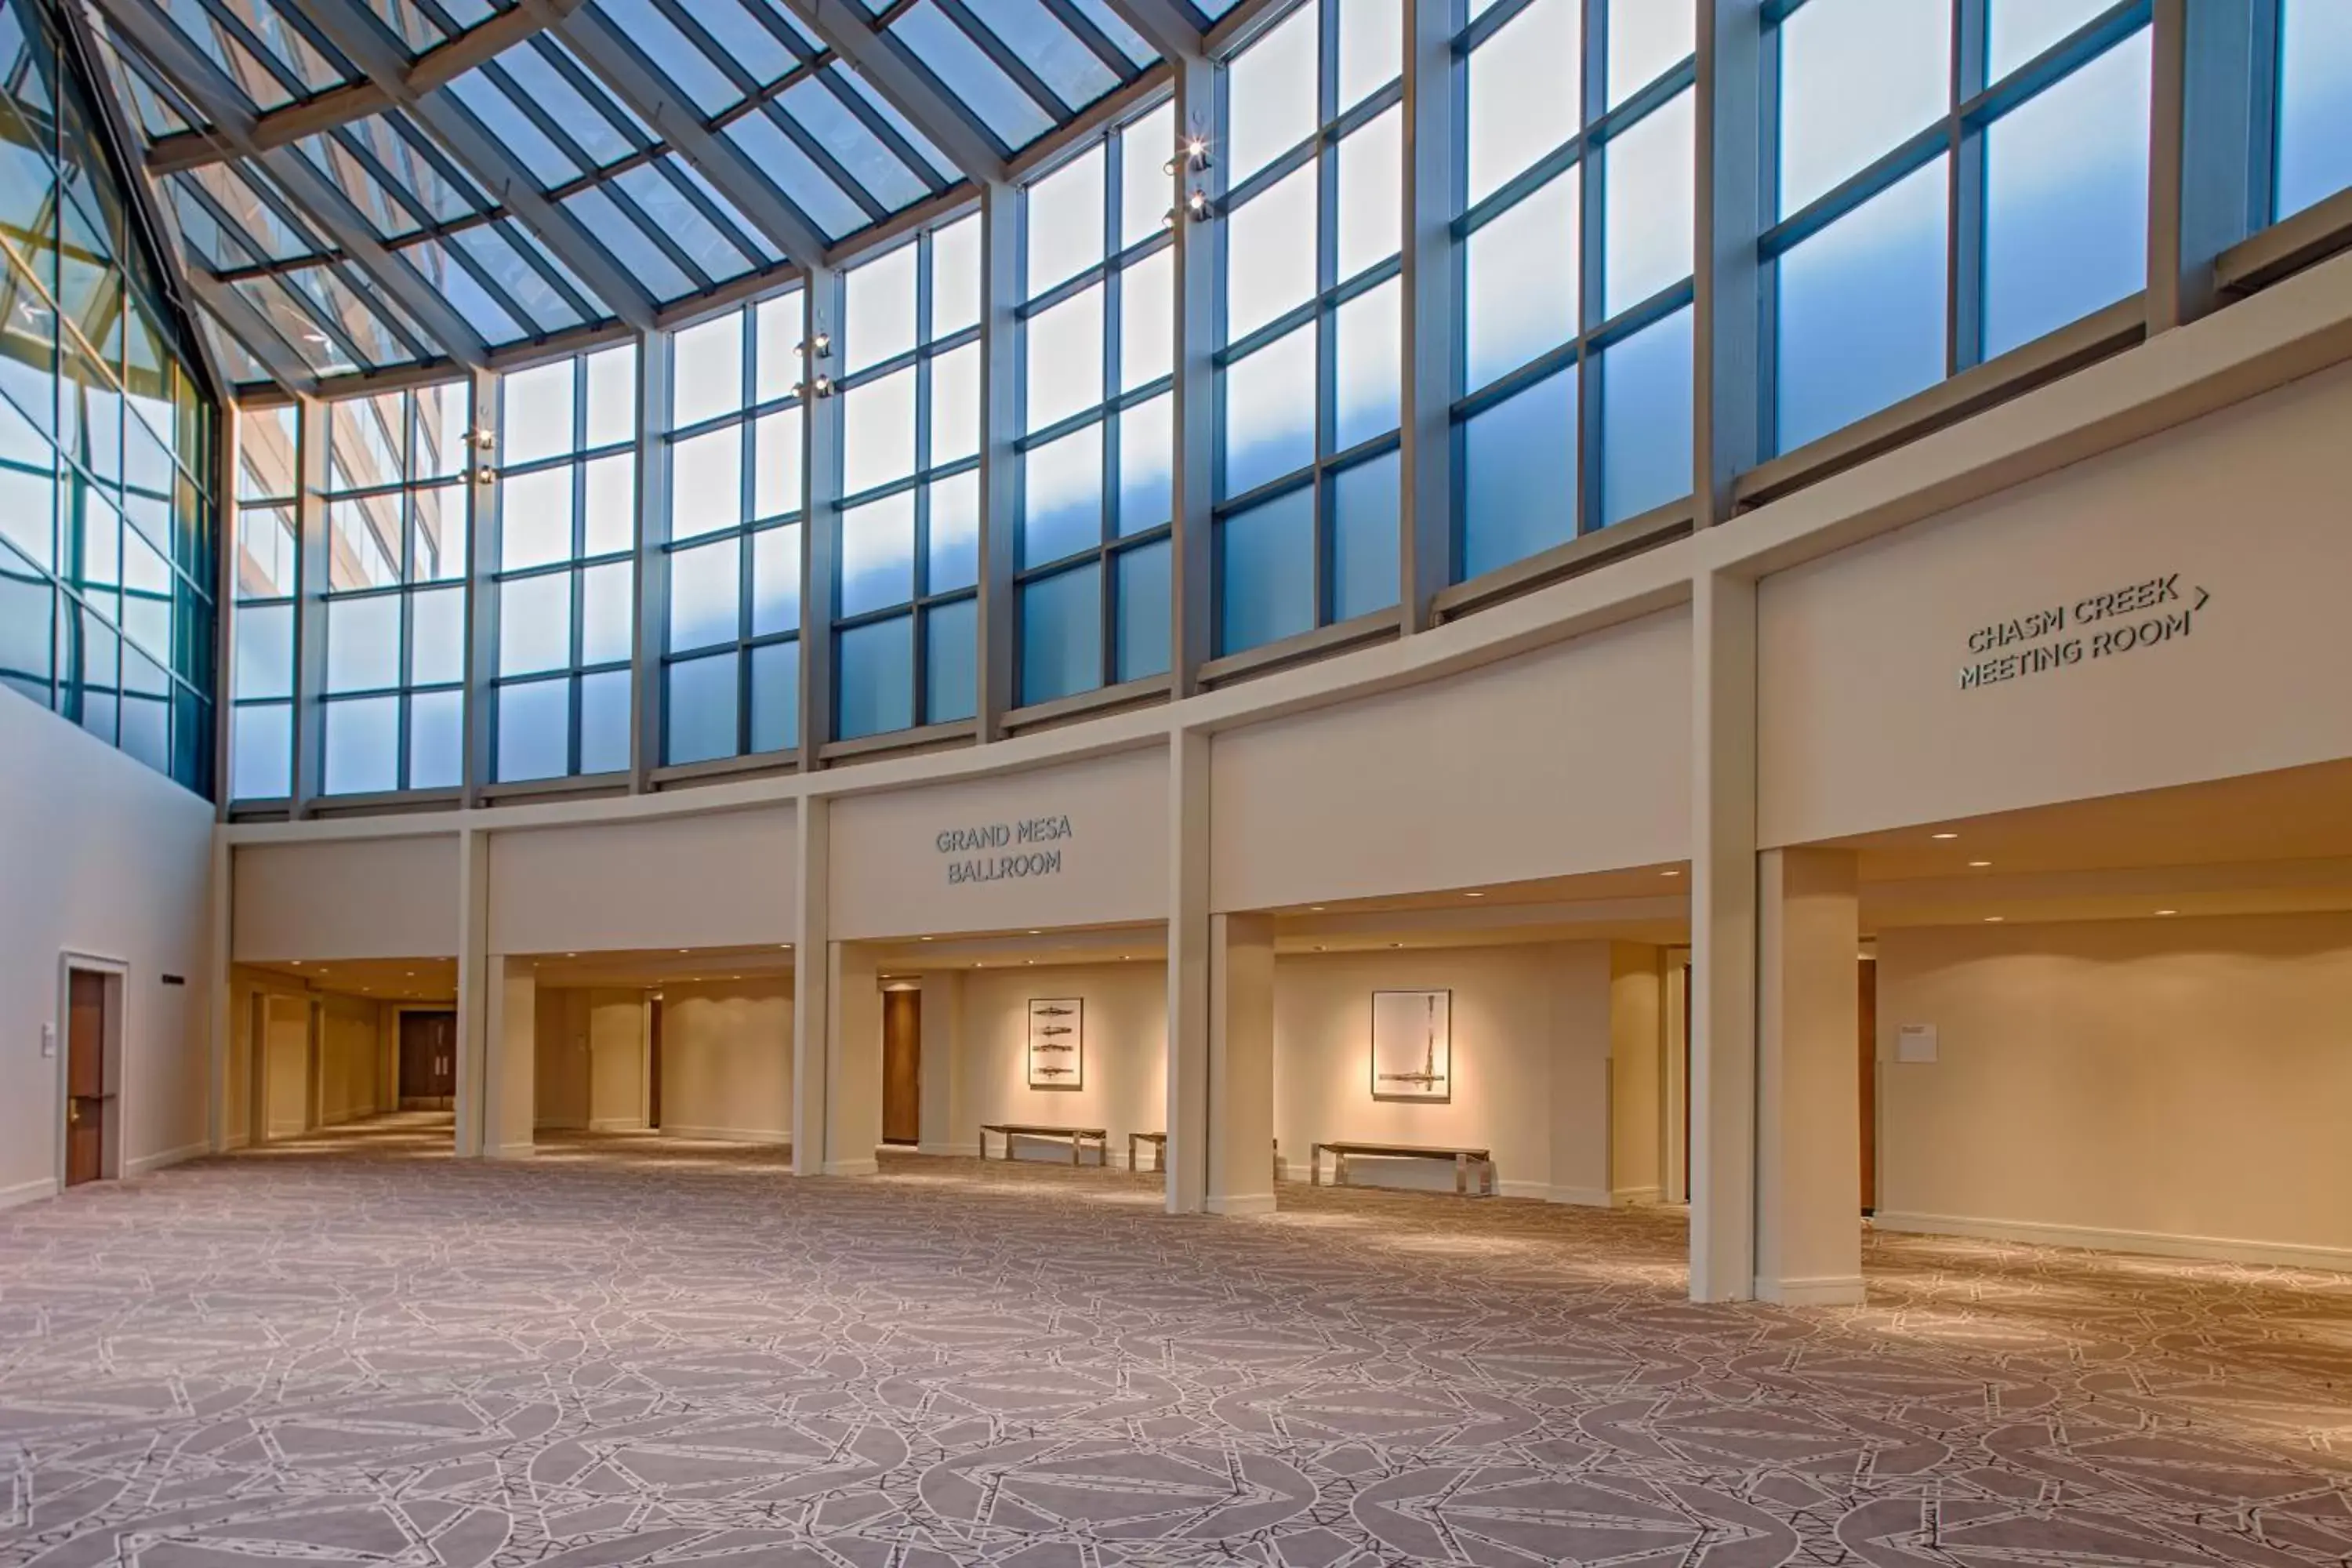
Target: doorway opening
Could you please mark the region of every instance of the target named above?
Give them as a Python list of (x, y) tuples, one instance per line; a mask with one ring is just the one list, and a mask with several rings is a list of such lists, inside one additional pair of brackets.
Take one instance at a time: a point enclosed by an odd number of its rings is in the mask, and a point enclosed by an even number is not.
[(65, 1027), (61, 1148), (61, 1185), (68, 1187), (121, 1177), (121, 1121), (122, 970), (116, 966), (99, 967), (68, 959), (66, 971)]
[(455, 1102), (457, 1041), (455, 1011), (407, 1010), (399, 1013), (397, 1104), (400, 1110), (452, 1110)]
[(920, 1142), (921, 1102), (921, 992), (915, 987), (900, 987), (883, 991), (883, 1143), (913, 1147)]

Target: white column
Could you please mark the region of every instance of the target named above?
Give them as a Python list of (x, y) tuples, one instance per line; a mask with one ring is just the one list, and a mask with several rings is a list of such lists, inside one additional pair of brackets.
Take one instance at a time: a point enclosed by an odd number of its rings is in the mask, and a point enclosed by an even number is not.
[(919, 1151), (928, 1154), (977, 1154), (977, 1127), (965, 1125), (964, 1051), (962, 1005), (963, 975), (953, 972), (924, 973), (920, 978)]
[(1755, 584), (1702, 570), (1693, 584), (1695, 708), (1692, 875), (1693, 993), (1691, 1031), (1690, 1292), (1696, 1301), (1744, 1300), (1752, 1293), (1754, 1280), (1756, 837)]
[(492, 968), (487, 948), (489, 837), (468, 827), (459, 835), (459, 909), (457, 999), (457, 1062), (455, 1105), (455, 1153), (461, 1158), (479, 1157), (484, 1152), (484, 1100), (489, 1041), (490, 995), (498, 971)]
[(1171, 737), (1169, 871), (1171, 903), (1167, 933), (1168, 1032), (1165, 1106), (1166, 1207), (1169, 1213), (1201, 1213), (1206, 1206), (1208, 1191), (1212, 933), (1209, 911), (1209, 736), (1181, 730)]
[(808, 795), (796, 805), (795, 904), (797, 932), (793, 959), (793, 1057), (791, 1121), (792, 1171), (794, 1175), (816, 1175), (823, 1169), (827, 1077), (828, 978), (829, 798)]
[(1859, 1202), (1859, 1115), (1856, 862), (1852, 851), (1774, 848), (1759, 857), (1759, 1026), (1755, 1292), (1761, 1299), (1794, 1305), (1846, 1304), (1862, 1300)]
[(1548, 1197), (1557, 1203), (1605, 1206), (1611, 1200), (1610, 1054), (1612, 1038), (1609, 943), (1597, 942), (1560, 943), (1548, 950), (1550, 1036), (1549, 1116), (1551, 1164)]
[(487, 967), (493, 979), (486, 1033), (488, 1047), (485, 1079), (482, 1155), (494, 1159), (529, 1158), (535, 1152), (537, 980), (530, 960), (493, 954)]
[(1274, 946), (1271, 917), (1255, 914), (1213, 915), (1210, 921), (1208, 1179), (1205, 1205), (1209, 1212), (1229, 1215), (1272, 1213), (1276, 1205), (1272, 1169), (1274, 1128)]
[(877, 1173), (876, 1150), (882, 1138), (882, 1011), (877, 973), (871, 948), (857, 943), (830, 942), (827, 947), (828, 1019), (822, 1173), (827, 1175), (869, 1175)]
[(1610, 1184), (1612, 1204), (1654, 1204), (1662, 1199), (1663, 1142), (1660, 1115), (1663, 1079), (1660, 1058), (1663, 1028), (1659, 949), (1644, 945), (1617, 942), (1609, 946), (1610, 1045)]
[(230, 1069), (236, 1024), (231, 980), (232, 855), (225, 840), (216, 832), (210, 857), (208, 952), (205, 999), (209, 1049), (207, 1135), (210, 1150), (218, 1154), (229, 1146), (228, 1112), (231, 1078)]

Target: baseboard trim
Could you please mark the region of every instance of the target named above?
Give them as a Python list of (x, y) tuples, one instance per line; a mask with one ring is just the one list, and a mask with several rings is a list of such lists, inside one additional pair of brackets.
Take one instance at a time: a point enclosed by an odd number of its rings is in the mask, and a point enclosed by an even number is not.
[(2238, 1263), (2352, 1271), (2352, 1248), (2139, 1231), (2114, 1230), (2045, 1222), (2019, 1221), (1880, 1210), (1872, 1222), (1879, 1230), (1926, 1235), (1943, 1235), (2008, 1242)]
[(132, 1158), (124, 1163), (124, 1176), (138, 1176), (210, 1153), (212, 1150), (211, 1142), (207, 1140), (150, 1154)]
[(829, 1176), (868, 1176), (877, 1174), (879, 1168), (877, 1160), (870, 1156), (862, 1160), (826, 1161), (821, 1165), (821, 1173)]
[(919, 1143), (913, 1152), (924, 1155), (944, 1157), (977, 1158), (981, 1150), (977, 1143), (934, 1142)]
[(46, 1199), (56, 1195), (59, 1188), (55, 1177), (45, 1177), (0, 1188), (0, 1210)]
[(594, 1132), (640, 1131), (646, 1131), (646, 1123), (642, 1117), (592, 1118), (588, 1131)]
[(1756, 1279), (1755, 1293), (1758, 1300), (1790, 1307), (1848, 1306), (1863, 1303), (1864, 1289), (1862, 1276), (1783, 1279)]
[(524, 1142), (496, 1144), (486, 1147), (483, 1158), (497, 1160), (517, 1160), (536, 1157), (536, 1142)]
[(1553, 1186), (1538, 1189), (1539, 1193), (1547, 1201), (1557, 1204), (1588, 1206), (1611, 1206), (1612, 1194), (1606, 1189), (1577, 1186)]
[(1662, 1201), (1662, 1190), (1658, 1185), (1651, 1185), (1614, 1189), (1612, 1194), (1612, 1202), (1618, 1206), (1643, 1206), (1656, 1205)]
[(1255, 1216), (1274, 1213), (1277, 1207), (1276, 1195), (1270, 1192), (1255, 1194), (1212, 1194), (1204, 1201), (1207, 1213), (1231, 1217)]
[(790, 1131), (728, 1128), (681, 1125), (666, 1122), (656, 1130), (661, 1136), (700, 1141), (736, 1142), (769, 1145), (788, 1145), (791, 1141)]
[[(1527, 1182), (1502, 1180), (1496, 1183), (1496, 1195), (1506, 1198), (1546, 1201), (1549, 1199), (1551, 1190), (1548, 1184), (1538, 1182)], [(1472, 1195), (1483, 1195), (1477, 1174), (1474, 1168), (1468, 1193)]]

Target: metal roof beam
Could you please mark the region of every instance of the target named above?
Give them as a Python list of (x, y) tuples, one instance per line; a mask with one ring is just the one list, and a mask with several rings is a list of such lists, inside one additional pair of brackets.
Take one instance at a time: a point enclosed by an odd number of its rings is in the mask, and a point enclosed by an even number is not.
[(969, 177), (985, 185), (1005, 177), (1006, 152), (989, 131), (941, 89), (929, 72), (913, 60), (894, 39), (876, 30), (851, 0), (785, 0), (787, 8)]
[(246, 349), (279, 386), (295, 395), (317, 395), (320, 379), (283, 340), (254, 306), (230, 286), (201, 270), (192, 270), (188, 279), (192, 295), (226, 331)]
[(178, 88), (212, 122), (212, 134), (231, 150), (259, 163), (327, 240), (436, 341), (447, 357), (471, 369), (486, 363), (486, 342), (467, 321), (376, 237), (364, 216), (315, 164), (291, 145), (263, 149), (252, 142), (255, 118), (241, 89), (147, 0), (94, 0), (112, 27)]
[(522, 223), (621, 320), (641, 331), (653, 329), (656, 303), (642, 283), (572, 215), (549, 197), (518, 159), (442, 87), (419, 91), (409, 78), (408, 62), (400, 46), (362, 0), (297, 0), (298, 8), (316, 24), (342, 54), (394, 99), (499, 204)]
[(1183, 0), (1107, 0), (1108, 7), (1171, 64), (1180, 65), (1202, 54), (1202, 34)]

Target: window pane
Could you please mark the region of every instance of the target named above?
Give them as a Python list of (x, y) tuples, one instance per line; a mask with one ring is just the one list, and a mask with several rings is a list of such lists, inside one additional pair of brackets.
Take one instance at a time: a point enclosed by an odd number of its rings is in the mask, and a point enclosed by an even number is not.
[(1778, 262), (1777, 450), (1788, 451), (1938, 383), (1946, 374), (1947, 249), (1947, 160), (1939, 158), (1789, 251)]
[(1102, 680), (1101, 570), (1097, 561), (1024, 584), (1020, 590), (1021, 703), (1031, 705), (1097, 689)]
[(1575, 379), (1571, 371), (1556, 374), (1471, 417), (1464, 426), (1465, 494), (1461, 547), (1463, 576), (1471, 579), (1573, 539), (1577, 533)]
[(468, 574), (468, 499), (463, 486), (445, 486), (414, 491), (411, 496), (410, 582), (459, 581)]
[(2277, 217), (2286, 217), (2352, 184), (2352, 16), (2339, 0), (2284, 0), (2281, 31), (2275, 206)]
[(843, 511), (840, 521), (839, 616), (848, 617), (908, 601), (914, 591), (915, 497), (907, 490), (871, 504)]
[(572, 553), (572, 468), (568, 465), (502, 479), (499, 512), (499, 570), (514, 571), (569, 559)]
[(1316, 384), (1316, 329), (1311, 323), (1231, 364), (1224, 372), (1224, 494), (1236, 495), (1308, 464), (1314, 457)]
[(1065, 166), (1030, 186), (1027, 193), (1027, 248), (1023, 298), (1032, 298), (1102, 259), (1104, 249), (1104, 148), (1097, 142)]
[(982, 419), (979, 344), (973, 343), (935, 359), (931, 366), (930, 453), (929, 466), (942, 466), (977, 456), (980, 449)]
[(1950, 96), (1951, 0), (1812, 0), (1780, 25), (1780, 214), (1791, 214), (1946, 113)]
[(763, 519), (797, 514), (803, 505), (802, 409), (795, 405), (761, 417), (755, 426), (754, 517)]
[(387, 689), (398, 686), (401, 643), (401, 595), (388, 595), (362, 598), (329, 600), (326, 689), (331, 692)]
[(1314, 166), (1309, 163), (1233, 211), (1227, 220), (1227, 289), (1226, 342), (1235, 342), (1311, 298), (1316, 291), (1317, 205)]
[(1024, 453), (1023, 460), (1023, 505), (1021, 558), (1024, 566), (1044, 563), (1097, 545), (1101, 542), (1102, 429), (1091, 425)]
[(1402, 108), (1389, 110), (1342, 141), (1338, 151), (1337, 188), (1337, 281), (1347, 281), (1368, 268), (1400, 253), (1402, 241)]
[(742, 523), (742, 433), (739, 426), (730, 426), (676, 444), (672, 450), (671, 538), (681, 540)]
[(1115, 558), (1118, 586), (1116, 659), (1115, 679), (1122, 682), (1167, 672), (1171, 663), (1171, 542), (1164, 540), (1118, 552)]
[(1120, 282), (1120, 391), (1131, 391), (1172, 374), (1174, 329), (1173, 251), (1171, 247), (1124, 269)]
[(740, 542), (732, 538), (673, 553), (670, 559), (670, 595), (667, 647), (674, 651), (736, 639), (740, 628)]
[(672, 338), (672, 427), (688, 426), (742, 407), (744, 386), (744, 318), (740, 310), (678, 331)]
[(930, 328), (932, 339), (945, 338), (979, 323), (982, 285), (981, 220), (976, 214), (936, 231), (931, 239), (933, 277)]
[(420, 693), (410, 698), (409, 770), (406, 788), (414, 789), (451, 788), (463, 783), (463, 694), (456, 691)]
[(1402, 72), (1405, 0), (1344, 0), (1340, 7), (1338, 74), (1338, 102), (1340, 109), (1349, 108), (1398, 78)]
[(1118, 417), (1119, 488), (1118, 500), (1117, 531), (1123, 537), (1170, 522), (1172, 513), (1172, 395), (1164, 394), (1128, 410)]
[(499, 673), (502, 678), (570, 667), (572, 641), (572, 574), (566, 571), (506, 582), (500, 585)]
[(234, 710), (232, 723), (231, 793), (234, 799), (281, 799), (290, 794), (291, 746), (291, 707), (284, 703), (260, 706), (239, 706)]
[(449, 684), (463, 680), (467, 634), (466, 593), (462, 587), (416, 593), (412, 599), (411, 684), (420, 686)]
[(590, 557), (622, 552), (633, 548), (635, 541), (635, 453), (623, 452), (583, 465), (585, 521), (583, 554)]
[(1608, 0), (1606, 73), (1609, 106), (1614, 108), (1693, 53), (1696, 46), (1696, 8), (1690, 5), (1647, 0)]
[(1989, 0), (1987, 49), (1988, 80), (1996, 82), (2108, 9), (2113, 0)]
[(562, 776), (569, 771), (571, 679), (562, 678), (499, 688), (498, 695), (497, 775), (502, 782)]
[(587, 355), (583, 360), (587, 398), (584, 446), (591, 449), (634, 440), (636, 431), (635, 346), (627, 344)]
[(799, 645), (796, 641), (768, 645), (753, 649), (751, 655), (751, 750), (756, 752), (780, 751), (795, 746), (798, 737)]
[(1317, 0), (1310, 0), (1232, 61), (1228, 73), (1228, 145), (1231, 160), (1229, 181), (1236, 184), (1311, 134), (1318, 123), (1318, 77), (1320, 26)]
[(504, 463), (521, 464), (572, 451), (574, 415), (574, 365), (570, 360), (508, 374), (502, 378)]
[(1174, 182), (1166, 166), (1178, 149), (1172, 103), (1164, 103), (1120, 133), (1121, 192), (1119, 246), (1131, 247), (1160, 232), (1174, 203)]
[[(236, 614), (232, 693), (238, 699), (291, 697), (293, 689), (293, 607), (290, 604), (240, 607)], [(44, 640), (47, 636), (45, 613), (41, 632)]]
[(910, 728), (914, 721), (913, 617), (911, 614), (845, 630), (837, 637), (837, 736), (845, 740)]
[[(404, 520), (402, 499), (397, 492), (364, 500), (330, 502), (328, 509), (332, 556), (330, 564), (330, 586), (334, 592), (389, 586), (400, 580)], [(102, 508), (104, 527), (85, 527), (82, 580), (87, 583), (112, 583), (118, 581), (114, 552), (118, 547), (111, 508)]]
[(1515, 174), (1573, 136), (1580, 126), (1580, 0), (1536, 0), (1475, 50), (1468, 62), (1466, 97), (1467, 199), (1474, 204), (1495, 191)]
[(1578, 223), (1581, 188), (1573, 171), (1550, 182), (1470, 235), (1465, 243), (1465, 388), (1475, 391), (1503, 374), (1577, 336), (1579, 310)]
[(327, 703), (324, 708), (324, 791), (331, 795), (381, 792), (398, 788), (398, 740), (400, 700), (396, 696)]
[(1984, 304), (1984, 353), (1991, 358), (2143, 289), (2146, 277), (2151, 56), (2148, 32), (2145, 30), (1994, 123), (1987, 136), (1987, 221)]
[(1027, 321), (1024, 433), (1036, 431), (1100, 403), (1104, 385), (1102, 290), (1097, 284)]
[(801, 290), (795, 289), (784, 295), (761, 301), (755, 307), (756, 401), (766, 403), (787, 395), (800, 379), (799, 345), (801, 341), (803, 307)]
[(971, 718), (977, 712), (974, 665), (977, 655), (977, 599), (967, 598), (929, 609), (924, 613), (926, 644), (925, 721), (936, 723)]
[(1304, 486), (1220, 521), (1217, 530), (1219, 552), (1220, 653), (1238, 652), (1311, 629), (1316, 624), (1314, 493), (1312, 486)]
[(935, 594), (976, 584), (978, 578), (979, 476), (972, 470), (930, 485), (928, 534), (929, 555), (926, 575), (926, 591)]
[(617, 772), (629, 766), (630, 677), (625, 670), (585, 676), (580, 680), (580, 773), (584, 775)]
[(851, 495), (911, 474), (915, 468), (916, 372), (911, 366), (847, 392), (842, 399), (843, 461), (842, 490)]
[(916, 290), (918, 247), (911, 243), (845, 273), (845, 342), (842, 345), (845, 374), (851, 374), (912, 350), (916, 342)]
[(1331, 574), (1332, 618), (1339, 622), (1395, 605), (1400, 596), (1400, 456), (1392, 452), (1342, 470), (1334, 479)]
[(1335, 418), (1332, 449), (1337, 452), (1398, 427), (1402, 353), (1401, 280), (1393, 279), (1342, 305), (1337, 313)]
[(1696, 93), (1685, 91), (1605, 145), (1604, 311), (1611, 317), (1692, 273), (1695, 175), (1693, 162)]
[(1691, 493), (1694, 469), (1692, 309), (1688, 306), (1604, 352), (1599, 361), (1601, 415), (1603, 525), (1618, 521)]
[(582, 571), (581, 649), (580, 661), (583, 667), (627, 660), (631, 657), (634, 630), (632, 566), (624, 562)]
[(797, 629), (800, 623), (802, 564), (801, 524), (790, 524), (752, 535), (753, 561), (753, 588), (751, 636), (757, 637)]
[(675, 663), (668, 668), (665, 718), (667, 732), (667, 761), (675, 765), (738, 754), (737, 687), (739, 655), (731, 649), (720, 654)]

